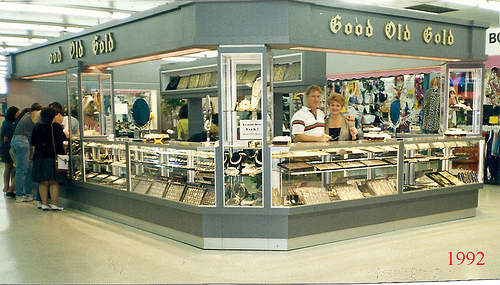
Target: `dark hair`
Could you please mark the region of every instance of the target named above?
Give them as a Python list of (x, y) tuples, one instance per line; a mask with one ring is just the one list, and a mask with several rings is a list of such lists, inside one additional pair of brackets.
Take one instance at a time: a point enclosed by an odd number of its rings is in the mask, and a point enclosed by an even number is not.
[(19, 110), (17, 107), (13, 106), (12, 106), (10, 107), (9, 107), (6, 113), (5, 118), (8, 121), (14, 123), (16, 119), (16, 115)]
[(55, 108), (51, 107), (45, 107), (41, 109), (40, 117), (41, 115), (41, 122), (45, 124), (51, 124), (53, 120), (57, 113)]
[(24, 108), (20, 113), (16, 119), (16, 121), (18, 121), (27, 113), (31, 112), (31, 108)]
[(188, 106), (189, 105), (185, 104), (181, 106), (179, 110), (179, 119), (183, 119), (188, 118)]
[(36, 102), (32, 104), (31, 107), (31, 111), (35, 111), (43, 109), (42, 108), (42, 107), (41, 103)]
[(63, 110), (63, 106), (58, 102), (52, 102), (54, 103), (50, 103), (49, 106), (50, 107), (54, 107), (52, 108)]

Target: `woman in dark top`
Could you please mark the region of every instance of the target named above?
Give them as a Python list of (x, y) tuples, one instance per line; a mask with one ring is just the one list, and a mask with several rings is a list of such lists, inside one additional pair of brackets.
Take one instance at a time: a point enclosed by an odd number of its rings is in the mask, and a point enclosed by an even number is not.
[(14, 128), (14, 123), (19, 113), (19, 109), (14, 106), (10, 106), (7, 111), (4, 122), (2, 124), (0, 138), (1, 136), (0, 150), (1, 160), (5, 163), (4, 176), (4, 186), (3, 190), (7, 196), (11, 197), (15, 197), (14, 190), (14, 185), (10, 186), (12, 169), (13, 169), (13, 162), (12, 158), (10, 154), (11, 142), (13, 136)]
[[(42, 201), (42, 210), (51, 210), (58, 211), (65, 209), (58, 206), (59, 182), (57, 178), (57, 174), (55, 162), (56, 157), (55, 153), (60, 154), (65, 154), (63, 143), (66, 138), (61, 124), (63, 119), (62, 111), (51, 107), (46, 107), (41, 110), (41, 123), (36, 124), (33, 129), (31, 139), (31, 143), (35, 148), (33, 159), (33, 165), (32, 180), (40, 183), (39, 190)], [(50, 207), (48, 203), (48, 196), (49, 190), (52, 202)]]
[(325, 126), (325, 132), (331, 137), (331, 141), (337, 141), (358, 140), (358, 131), (354, 125), (354, 121), (350, 121), (346, 116), (341, 116), (341, 111), (345, 103), (345, 100), (343, 96), (337, 93), (333, 93), (333, 94), (329, 96), (327, 101), (330, 114), (326, 121)]

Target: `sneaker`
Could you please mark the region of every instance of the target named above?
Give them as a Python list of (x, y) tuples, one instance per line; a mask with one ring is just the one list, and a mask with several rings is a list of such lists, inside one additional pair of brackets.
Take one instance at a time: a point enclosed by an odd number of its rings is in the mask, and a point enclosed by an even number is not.
[(44, 211), (52, 210), (52, 207), (51, 207), (47, 205), (41, 205), (41, 209)]
[(64, 207), (60, 207), (56, 205), (51, 205), (51, 209), (54, 211), (62, 211), (66, 209)]
[(26, 200), (22, 202), (30, 202), (34, 200), (34, 196), (30, 194), (24, 196), (27, 197), (24, 199)]
[(15, 198), (15, 202), (17, 203), (22, 202), (26, 202), (26, 195), (22, 195), (24, 196), (18, 196)]
[(15, 192), (6, 192), (6, 194), (5, 195), (10, 198), (15, 198), (16, 196)]
[(37, 206), (38, 209), (42, 209), (43, 204), (39, 202)]

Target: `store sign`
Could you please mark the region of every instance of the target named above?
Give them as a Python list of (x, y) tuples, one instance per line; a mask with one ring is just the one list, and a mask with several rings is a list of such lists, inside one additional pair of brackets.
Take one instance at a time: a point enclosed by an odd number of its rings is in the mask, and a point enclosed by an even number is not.
[(240, 139), (255, 140), (263, 139), (262, 138), (262, 120), (240, 120)]
[(57, 52), (56, 52), (49, 54), (49, 62), (52, 64), (58, 63), (62, 62), (62, 53), (61, 48), (59, 45), (58, 48)]
[(100, 36), (99, 35), (95, 35), (92, 41), (92, 48), (94, 55), (111, 52), (114, 51), (114, 41), (112, 33), (107, 33), (109, 34), (105, 34), (104, 39), (101, 40)]
[(495, 28), (497, 29), (490, 29), (486, 30), (486, 49), (485, 47), (486, 54), (491, 55), (500, 55), (500, 28)]
[[(351, 23), (342, 23), (342, 16), (336, 15), (329, 20), (330, 31), (334, 34), (342, 33), (348, 36), (352, 34), (358, 37), (363, 36), (370, 38), (374, 35), (374, 28), (369, 18), (366, 20), (366, 24), (363, 25), (359, 23), (355, 26)], [(451, 29), (446, 29), (438, 30), (430, 26), (428, 26), (421, 31), (422, 39), (427, 45), (431, 43), (452, 46), (454, 43), (454, 36)], [(383, 28), (385, 37), (389, 40), (403, 41), (407, 42), (411, 40), (412, 33), (412, 29), (408, 24), (402, 23), (395, 23), (391, 21), (385, 24)]]
[[(94, 35), (92, 42), (92, 50), (94, 55), (98, 55), (115, 51), (115, 41), (112, 33), (106, 33), (103, 38), (99, 35)], [(79, 59), (85, 57), (85, 47), (84, 49), (85, 42), (82, 40), (73, 40), (69, 42), (68, 50), (68, 54), (71, 59)], [(49, 54), (49, 63), (54, 64), (59, 63), (63, 61), (63, 54), (62, 50), (60, 46), (58, 46), (57, 51)]]

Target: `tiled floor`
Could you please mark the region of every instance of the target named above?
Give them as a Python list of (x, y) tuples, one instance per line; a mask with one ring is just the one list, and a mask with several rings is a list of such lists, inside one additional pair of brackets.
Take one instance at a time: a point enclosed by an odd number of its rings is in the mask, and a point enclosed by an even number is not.
[[(203, 250), (78, 211), (70, 209), (63, 212), (44, 212), (36, 209), (36, 203), (14, 203), (13, 199), (0, 198), (0, 283), (348, 283), (363, 283), (482, 279), (500, 279), (500, 187), (488, 185), (480, 192), (479, 205), (476, 217), (345, 241), (285, 252)], [(484, 265), (449, 265), (449, 252), (484, 252)]]

